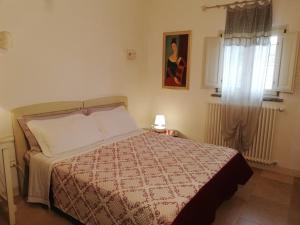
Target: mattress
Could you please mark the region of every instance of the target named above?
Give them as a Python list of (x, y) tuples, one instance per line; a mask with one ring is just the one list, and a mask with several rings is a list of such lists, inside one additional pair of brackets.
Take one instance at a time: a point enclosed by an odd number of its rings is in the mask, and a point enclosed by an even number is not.
[(233, 194), (239, 184), (245, 183), (253, 173), (242, 156), (233, 149), (207, 144), (198, 143), (191, 140), (171, 137), (151, 132), (145, 132), (140, 134), (130, 136), (124, 139), (96, 147), (91, 151), (61, 160), (53, 164), (51, 171), (51, 188), (53, 203), (55, 207), (84, 224), (119, 225), (167, 225), (210, 224), (213, 220), (216, 209), (223, 200)]

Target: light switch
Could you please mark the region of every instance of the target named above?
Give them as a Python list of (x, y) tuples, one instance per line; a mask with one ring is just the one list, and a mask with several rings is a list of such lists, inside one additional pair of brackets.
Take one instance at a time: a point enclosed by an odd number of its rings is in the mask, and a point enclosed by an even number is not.
[(0, 49), (5, 49), (5, 50), (9, 48), (10, 46), (10, 33), (5, 31), (1, 31), (3, 32), (0, 32)]
[(127, 58), (128, 60), (132, 60), (136, 59), (136, 53), (135, 49), (127, 49)]

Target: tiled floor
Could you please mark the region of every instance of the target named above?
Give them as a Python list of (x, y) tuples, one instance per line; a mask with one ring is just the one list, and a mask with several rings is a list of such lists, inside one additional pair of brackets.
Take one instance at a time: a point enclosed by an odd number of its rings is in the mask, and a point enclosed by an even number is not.
[[(300, 225), (300, 178), (295, 178), (270, 172), (254, 169), (254, 175), (246, 185), (240, 188), (231, 199), (223, 203), (218, 210), (216, 216), (216, 220), (212, 225)], [(17, 199), (17, 205), (18, 209), (16, 215), (17, 225), (65, 225), (72, 224), (72, 222), (64, 217), (54, 212), (50, 211), (45, 207), (38, 205), (33, 205), (25, 203), (22, 199)], [(7, 225), (5, 213), (5, 209), (0, 206), (0, 225)]]
[(240, 187), (236, 194), (229, 200), (223, 203), (216, 213), (216, 220), (213, 225), (300, 225), (300, 179), (275, 173), (255, 169), (254, 175), (245, 186)]

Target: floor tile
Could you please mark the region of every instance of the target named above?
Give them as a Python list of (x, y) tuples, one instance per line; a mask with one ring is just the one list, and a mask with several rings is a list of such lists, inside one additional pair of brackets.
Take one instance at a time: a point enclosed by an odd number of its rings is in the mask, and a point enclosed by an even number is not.
[(262, 198), (264, 198), (270, 201), (288, 206), (290, 203), (291, 196), (293, 188), (292, 184), (288, 184), (280, 182), (266, 178), (261, 178), (257, 183), (257, 184), (254, 189), (253, 194), (255, 196)]
[(296, 177), (298, 178), (294, 178), (294, 184), (295, 186), (300, 188), (300, 178)]
[(248, 202), (244, 205), (242, 210), (241, 213), (241, 217), (262, 225), (284, 225), (287, 223), (289, 207), (288, 206), (267, 200), (267, 199), (254, 196), (252, 196)]
[(255, 222), (242, 218), (239, 218), (239, 219), (236, 224), (237, 225), (262, 225)]
[(256, 168), (252, 168), (253, 174), (249, 181), (247, 182), (251, 181), (249, 182), (254, 181), (255, 181), (261, 177), (261, 173), (264, 172), (260, 169)]
[(294, 182), (294, 178), (291, 176), (286, 175), (272, 172), (270, 171), (262, 171), (260, 175), (261, 177), (270, 179), (271, 180), (277, 181), (282, 183), (291, 184), (291, 186)]
[(296, 196), (300, 196), (300, 178), (295, 178), (294, 180), (293, 191), (293, 195)]
[(236, 196), (246, 201), (250, 198), (257, 185), (257, 182), (252, 179), (253, 180), (248, 180), (250, 181), (246, 184), (248, 185), (240, 185), (237, 191), (234, 196)]
[(300, 214), (300, 195), (296, 194), (292, 194), (292, 195), (289, 208), (291, 210), (299, 212), (299, 216)]
[(214, 225), (234, 225), (238, 221), (241, 211), (242, 207), (245, 202), (244, 200), (235, 196), (230, 199), (224, 202), (223, 203), (219, 208), (216, 213), (216, 218), (213, 224)]
[(286, 224), (291, 225), (300, 225), (300, 212), (299, 210), (295, 211), (297, 210), (290, 210), (288, 214), (288, 223)]

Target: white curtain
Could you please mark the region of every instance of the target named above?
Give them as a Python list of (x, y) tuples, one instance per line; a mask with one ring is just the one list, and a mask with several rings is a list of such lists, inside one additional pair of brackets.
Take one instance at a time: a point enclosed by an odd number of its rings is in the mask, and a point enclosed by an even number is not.
[[(222, 101), (223, 105), (222, 116), (222, 133), (226, 140), (230, 142), (232, 147), (242, 151), (247, 150), (250, 148), (257, 130), (258, 119), (262, 105), (265, 84), (267, 73), (267, 69), (269, 57), (270, 43), (269, 33), (271, 29), (270, 24), (270, 13), (271, 5), (266, 5), (265, 11), (260, 4), (249, 7), (233, 9), (228, 9), (225, 33), (224, 51), (223, 58), (223, 67), (221, 71), (222, 81)], [(256, 25), (258, 29), (253, 29)]]
[(257, 124), (260, 111), (262, 104), (267, 71), (268, 60), (270, 45), (251, 45), (249, 46), (225, 46), (224, 51), (224, 61), (222, 87), (223, 119), (223, 134), (227, 140), (231, 140), (233, 147), (241, 151), (249, 149), (251, 145), (257, 129)]

